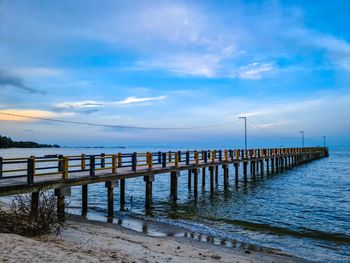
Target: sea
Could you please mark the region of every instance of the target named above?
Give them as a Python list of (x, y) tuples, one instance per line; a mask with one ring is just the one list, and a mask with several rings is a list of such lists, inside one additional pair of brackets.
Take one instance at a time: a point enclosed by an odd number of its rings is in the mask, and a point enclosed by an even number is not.
[[(330, 154), (328, 158), (324, 158), (272, 175), (257, 176), (254, 181), (250, 176), (248, 182), (244, 182), (241, 169), (238, 185), (234, 182), (233, 166), (229, 166), (229, 187), (224, 190), (222, 169), (219, 169), (219, 181), (213, 194), (210, 193), (208, 171), (205, 188), (201, 187), (201, 174), (199, 174), (199, 189), (197, 201), (187, 186), (187, 171), (181, 172), (178, 182), (178, 200), (175, 205), (169, 198), (170, 188), (170, 174), (156, 174), (153, 188), (152, 213), (145, 215), (145, 185), (142, 177), (126, 180), (126, 211), (119, 212), (119, 187), (115, 188), (115, 223), (128, 228), (145, 232), (145, 225), (137, 222), (148, 222), (150, 235), (173, 235), (172, 231), (160, 229), (183, 229), (182, 234), (187, 237), (230, 247), (242, 244), (255, 247), (272, 248), (308, 260), (320, 262), (350, 262), (350, 147), (330, 147)], [(0, 157), (27, 157), (31, 155), (40, 156), (51, 154), (73, 155), (77, 154), (124, 153), (154, 151), (163, 151), (176, 150), (169, 147), (128, 147), (124, 148), (52, 148), (30, 149), (0, 149)], [(107, 193), (104, 183), (89, 185), (89, 212), (87, 217), (94, 220), (107, 221)], [(81, 214), (81, 187), (72, 187), (72, 194), (69, 198), (69, 212), (73, 214)], [(152, 223), (167, 227), (152, 229)], [(0, 199), (8, 201), (10, 197)]]

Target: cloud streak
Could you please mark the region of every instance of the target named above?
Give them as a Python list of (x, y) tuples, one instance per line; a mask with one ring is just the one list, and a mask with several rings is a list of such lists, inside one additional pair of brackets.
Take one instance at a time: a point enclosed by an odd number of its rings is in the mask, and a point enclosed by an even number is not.
[(4, 88), (9, 87), (13, 87), (17, 89), (21, 90), (27, 93), (34, 94), (44, 94), (44, 92), (38, 89), (33, 88), (26, 85), (24, 83), (23, 79), (17, 76), (10, 74), (7, 72), (1, 69), (0, 70), (0, 88), (2, 87)]
[(122, 100), (116, 101), (84, 101), (68, 102), (60, 103), (55, 105), (54, 108), (58, 110), (96, 110), (100, 108), (114, 107), (133, 106), (144, 106), (151, 105), (146, 103), (157, 101), (162, 101), (166, 99), (168, 97), (163, 95), (164, 96), (152, 97), (128, 97)]

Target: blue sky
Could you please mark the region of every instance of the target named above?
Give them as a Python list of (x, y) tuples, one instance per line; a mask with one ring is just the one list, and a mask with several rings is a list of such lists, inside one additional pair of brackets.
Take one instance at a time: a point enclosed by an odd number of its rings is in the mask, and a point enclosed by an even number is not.
[(11, 1), (1, 0), (0, 5), (0, 112), (76, 121), (92, 122), (104, 124), (156, 127), (195, 127), (227, 123), (218, 127), (187, 130), (135, 130), (62, 124), (0, 115), (0, 134), (9, 135), (16, 139), (29, 140), (66, 145), (122, 145), (221, 146), (241, 147), (243, 142), (243, 123), (238, 116), (248, 116), (249, 146), (300, 145), (299, 130), (304, 130), (308, 145), (322, 144), (322, 136), (326, 135), (331, 145), (349, 145), (350, 120), (350, 1), (342, 1)]

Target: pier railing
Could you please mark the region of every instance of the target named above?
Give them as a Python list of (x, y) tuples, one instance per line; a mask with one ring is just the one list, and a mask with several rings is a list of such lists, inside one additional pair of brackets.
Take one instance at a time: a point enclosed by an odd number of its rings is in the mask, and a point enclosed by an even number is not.
[(246, 184), (248, 180), (248, 168), (250, 163), (250, 175), (254, 181), (257, 175), (263, 176), (276, 173), (313, 160), (328, 156), (328, 149), (323, 147), (308, 147), (303, 148), (235, 149), (213, 150), (178, 151), (133, 153), (123, 153), (91, 155), (84, 154), (67, 156), (59, 155), (50, 155), (37, 157), (33, 156), (26, 158), (0, 158), (0, 196), (5, 196), (26, 193), (32, 193), (32, 202), (31, 206), (34, 212), (37, 211), (40, 191), (54, 189), (57, 200), (57, 210), (60, 218), (64, 221), (64, 197), (71, 195), (71, 186), (82, 186), (82, 214), (86, 215), (88, 208), (88, 185), (91, 184), (104, 182), (107, 189), (108, 220), (112, 220), (114, 215), (114, 198), (113, 189), (120, 184), (120, 210), (125, 210), (125, 180), (137, 177), (143, 177), (145, 184), (145, 204), (146, 212), (151, 210), (152, 190), (152, 183), (155, 179), (155, 175), (170, 173), (170, 198), (176, 203), (178, 188), (178, 178), (181, 171), (188, 170), (188, 176), (187, 184), (189, 191), (193, 191), (194, 198), (198, 198), (198, 175), (201, 170), (202, 177), (201, 189), (205, 189), (207, 168), (209, 173), (210, 194), (214, 193), (214, 184), (217, 185), (219, 181), (219, 165), (223, 170), (223, 181), (224, 189), (228, 189), (229, 181), (229, 166), (233, 163), (234, 171), (234, 181), (238, 186), (239, 178), (239, 164), (243, 163), (242, 175)]
[(138, 170), (173, 167), (176, 168), (182, 165), (200, 164), (204, 164), (220, 162), (239, 162), (262, 158), (284, 156), (294, 155), (298, 154), (325, 151), (326, 149), (322, 147), (308, 147), (306, 148), (286, 148), (240, 149), (208, 150), (154, 152), (132, 153), (123, 153), (91, 155), (82, 154), (65, 156), (61, 155), (31, 156), (28, 158), (6, 158), (0, 157), (0, 180), (15, 178), (27, 177), (27, 184), (34, 184), (34, 177), (54, 175), (61, 175), (63, 180), (67, 179), (71, 173), (77, 174), (82, 173), (87, 176), (96, 176), (96, 171), (108, 171), (113, 174), (118, 174), (118, 170), (137, 172)]

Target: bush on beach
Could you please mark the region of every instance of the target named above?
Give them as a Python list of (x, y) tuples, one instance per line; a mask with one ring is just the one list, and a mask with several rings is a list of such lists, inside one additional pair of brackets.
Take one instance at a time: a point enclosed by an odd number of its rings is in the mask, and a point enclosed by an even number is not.
[(17, 234), (25, 236), (37, 236), (51, 233), (53, 232), (57, 235), (59, 234), (63, 226), (63, 222), (58, 219), (56, 204), (57, 200), (53, 193), (48, 193), (40, 192), (39, 197), (39, 202), (36, 212), (32, 211), (31, 195), (27, 194), (21, 195), (17, 195), (12, 202), (12, 205), (7, 209), (0, 209), (0, 232)]

